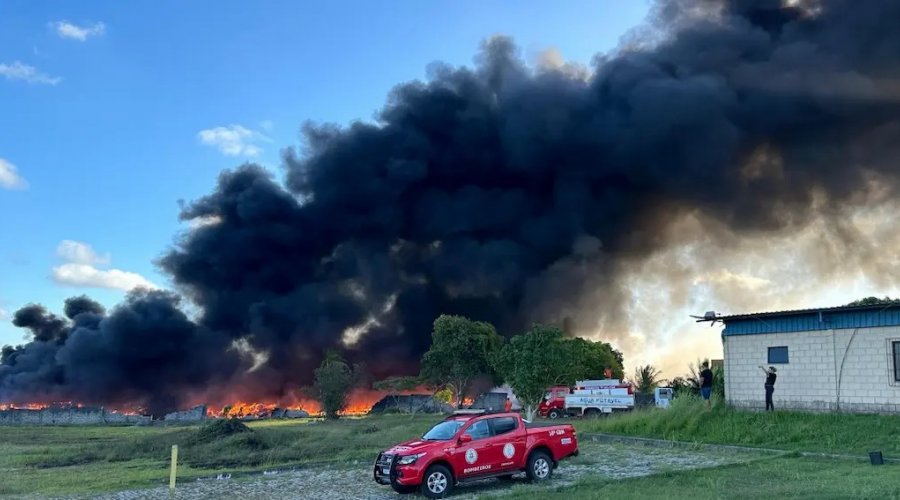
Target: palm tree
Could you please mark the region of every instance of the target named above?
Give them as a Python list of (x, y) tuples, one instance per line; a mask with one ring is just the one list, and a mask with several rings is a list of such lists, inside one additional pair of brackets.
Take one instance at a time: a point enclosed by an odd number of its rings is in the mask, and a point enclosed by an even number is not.
[(647, 394), (651, 393), (659, 386), (661, 379), (661, 371), (651, 365), (646, 365), (642, 366), (638, 366), (635, 370), (634, 377), (634, 383), (636, 392)]

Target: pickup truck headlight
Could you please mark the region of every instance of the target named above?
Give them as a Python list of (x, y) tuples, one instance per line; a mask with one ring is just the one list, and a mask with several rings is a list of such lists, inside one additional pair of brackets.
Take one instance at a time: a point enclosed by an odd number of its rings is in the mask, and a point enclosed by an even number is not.
[(419, 458), (425, 455), (425, 453), (420, 453), (420, 454), (401, 456), (397, 461), (397, 465), (411, 465), (415, 463)]

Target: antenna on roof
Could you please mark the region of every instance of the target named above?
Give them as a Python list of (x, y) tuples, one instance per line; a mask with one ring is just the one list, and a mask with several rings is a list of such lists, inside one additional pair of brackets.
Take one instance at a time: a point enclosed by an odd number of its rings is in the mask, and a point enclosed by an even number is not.
[(697, 323), (704, 322), (710, 322), (711, 328), (718, 321), (722, 321), (718, 318), (722, 316), (714, 311), (708, 311), (702, 316), (690, 315), (690, 317), (695, 318)]

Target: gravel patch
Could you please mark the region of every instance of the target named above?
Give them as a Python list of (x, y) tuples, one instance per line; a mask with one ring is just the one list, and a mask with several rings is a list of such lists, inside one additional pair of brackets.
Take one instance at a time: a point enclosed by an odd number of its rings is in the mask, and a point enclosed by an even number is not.
[[(390, 487), (377, 485), (371, 478), (371, 464), (336, 466), (321, 466), (270, 474), (264, 474), (233, 479), (208, 479), (179, 485), (173, 498), (187, 500), (229, 497), (248, 499), (290, 498), (297, 499), (396, 500), (422, 497), (396, 494)], [(642, 476), (671, 471), (705, 468), (747, 461), (758, 456), (752, 453), (740, 453), (721, 451), (655, 448), (586, 442), (581, 444), (581, 453), (579, 457), (564, 460), (554, 472), (553, 479), (543, 485), (529, 485), (528, 488), (549, 489), (569, 485), (586, 476), (613, 478), (624, 478)], [(488, 493), (495, 496), (506, 496), (503, 491), (511, 489), (511, 485), (492, 478), (482, 481), (468, 483), (458, 488), (452, 498), (473, 499)], [(168, 498), (168, 488), (161, 487), (152, 489), (125, 491), (91, 497), (107, 500), (130, 500)], [(520, 474), (512, 481), (512, 485), (525, 483), (524, 475)]]

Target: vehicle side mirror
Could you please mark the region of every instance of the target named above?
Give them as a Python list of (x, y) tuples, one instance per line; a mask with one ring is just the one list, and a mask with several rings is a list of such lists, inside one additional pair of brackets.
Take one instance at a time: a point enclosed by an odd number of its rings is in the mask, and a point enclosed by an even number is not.
[(459, 444), (463, 444), (471, 442), (473, 439), (471, 435), (469, 434), (462, 434), (459, 438)]

